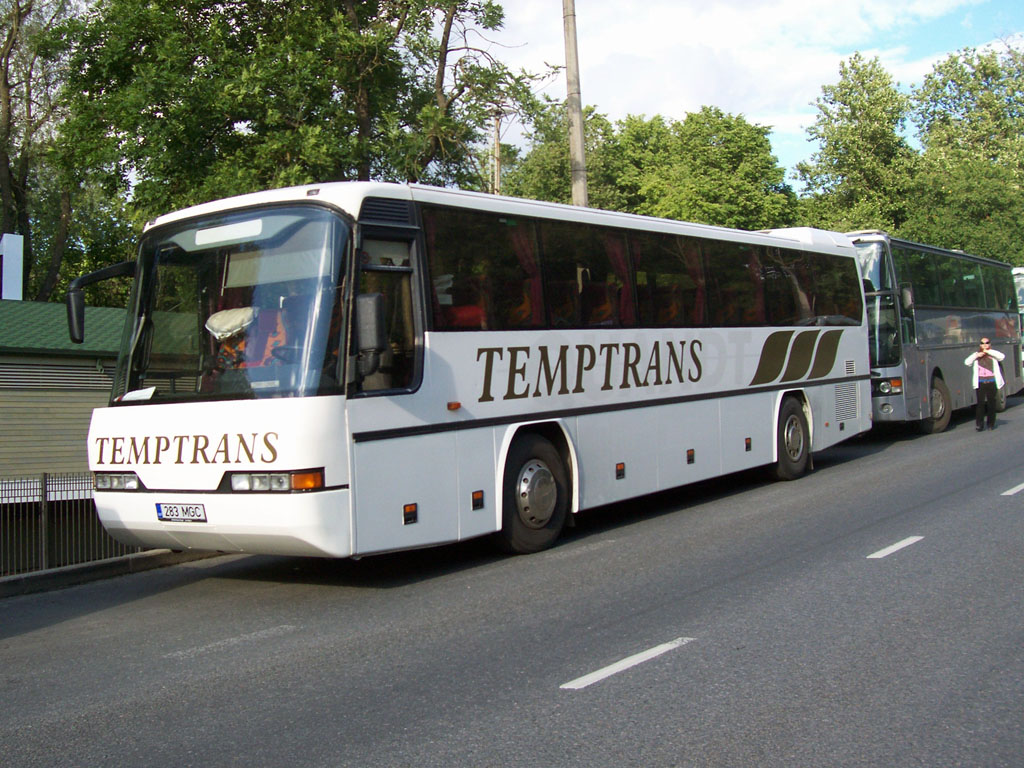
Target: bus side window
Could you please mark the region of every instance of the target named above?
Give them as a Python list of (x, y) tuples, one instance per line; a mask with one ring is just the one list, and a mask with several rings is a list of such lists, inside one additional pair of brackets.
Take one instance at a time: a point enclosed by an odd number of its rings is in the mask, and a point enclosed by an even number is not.
[(385, 335), (389, 345), (382, 353), (378, 369), (357, 384), (363, 392), (407, 388), (412, 385), (415, 368), (415, 332), (411, 286), (412, 270), (410, 266), (407, 243), (367, 239), (363, 241), (358, 287), (358, 293), (380, 293), (384, 300)]
[(502, 330), (543, 326), (544, 311), (534, 226), (530, 221), (478, 211), (425, 205), (421, 209), (427, 265), (431, 284), (432, 330), (444, 331)]

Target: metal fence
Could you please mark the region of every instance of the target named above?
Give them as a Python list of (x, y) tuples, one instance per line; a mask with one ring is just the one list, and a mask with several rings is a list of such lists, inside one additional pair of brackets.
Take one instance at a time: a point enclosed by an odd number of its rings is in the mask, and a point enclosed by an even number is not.
[(17, 478), (0, 478), (0, 577), (112, 558), (139, 552), (141, 548), (122, 545), (107, 534), (98, 519), (92, 495), (92, 475), (87, 474), (47, 474)]

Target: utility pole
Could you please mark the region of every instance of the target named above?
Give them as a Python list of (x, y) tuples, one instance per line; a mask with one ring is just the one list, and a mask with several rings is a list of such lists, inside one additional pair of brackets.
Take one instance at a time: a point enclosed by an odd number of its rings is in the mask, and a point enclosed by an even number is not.
[(569, 131), (570, 159), (570, 168), (572, 187), (572, 201), (574, 205), (587, 206), (588, 202), (582, 106), (578, 59), (576, 27), (576, 18), (574, 0), (563, 0), (563, 16), (566, 58), (567, 100)]
[(500, 124), (503, 112), (500, 108), (496, 108), (494, 114), (493, 145), (493, 150), (492, 155), (493, 159), (492, 194), (500, 194), (501, 184), (501, 160), (500, 137)]

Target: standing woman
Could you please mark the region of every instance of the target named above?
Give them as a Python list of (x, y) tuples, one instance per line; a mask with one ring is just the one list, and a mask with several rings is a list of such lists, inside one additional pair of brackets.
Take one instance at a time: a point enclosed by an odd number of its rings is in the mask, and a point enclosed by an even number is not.
[(989, 430), (995, 429), (996, 411), (996, 401), (998, 390), (1004, 386), (1004, 380), (998, 363), (1006, 356), (1001, 352), (991, 348), (990, 339), (983, 338), (977, 351), (965, 358), (965, 365), (973, 365), (973, 385), (975, 389), (977, 401), (976, 410), (976, 431), (984, 430), (986, 417)]

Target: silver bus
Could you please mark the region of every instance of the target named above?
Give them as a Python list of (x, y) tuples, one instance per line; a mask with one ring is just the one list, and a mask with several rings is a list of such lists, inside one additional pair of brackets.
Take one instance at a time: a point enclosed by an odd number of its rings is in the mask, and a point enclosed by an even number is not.
[(876, 422), (917, 422), (925, 433), (941, 432), (947, 427), (953, 410), (976, 404), (970, 368), (963, 363), (984, 335), (992, 338), (993, 346), (1007, 355), (1002, 365), (1006, 386), (999, 391), (998, 410), (1005, 410), (1005, 398), (1022, 388), (1020, 319), (1011, 265), (997, 261), (903, 240), (878, 231), (849, 232), (859, 257), (866, 296), (869, 333), (873, 417)]

